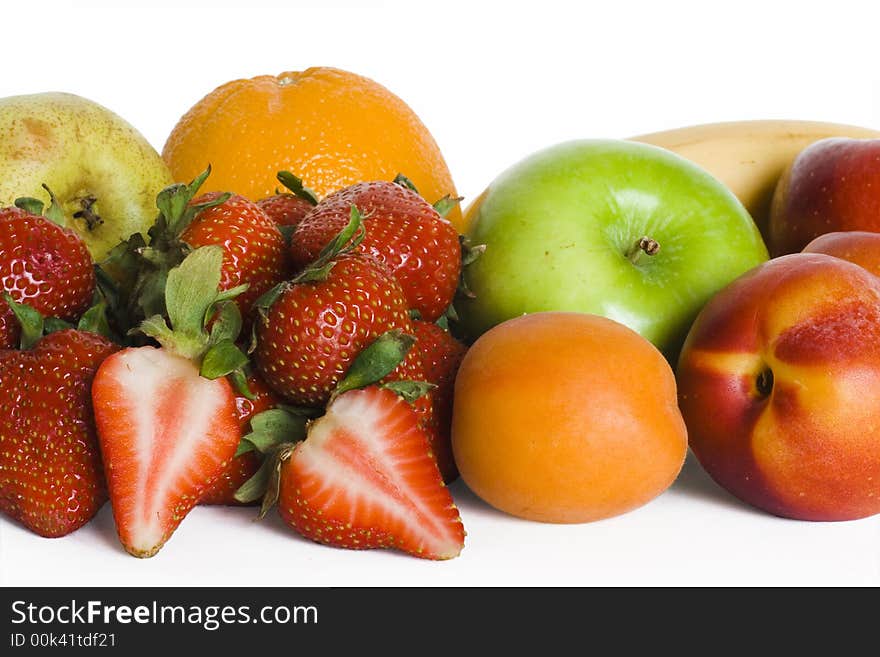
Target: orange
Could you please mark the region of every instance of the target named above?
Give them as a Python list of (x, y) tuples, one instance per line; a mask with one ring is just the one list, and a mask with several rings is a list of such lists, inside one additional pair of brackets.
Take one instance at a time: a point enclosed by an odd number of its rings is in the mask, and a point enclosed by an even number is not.
[[(231, 81), (215, 89), (189, 110), (173, 129), (162, 151), (176, 181), (190, 181), (210, 163), (213, 170), (204, 190), (231, 191), (255, 200), (271, 195), (279, 185), (275, 177), (278, 170), (288, 170), (303, 179), (305, 184), (320, 196), (361, 181), (392, 180), (399, 172), (408, 177), (431, 204), (446, 195), (457, 196), (448, 167), (433, 137), (411, 108), (386, 88), (365, 77), (334, 68), (320, 67), (303, 71)], [(461, 211), (455, 208), (448, 218), (455, 224), (461, 221)]]
[(674, 482), (683, 464), (687, 447), (686, 428), (677, 406), (675, 378), (667, 362), (653, 345), (625, 326), (604, 317), (577, 313), (549, 312), (522, 316), (503, 323), (482, 335), (466, 353), (455, 383), (452, 437), (454, 456), (464, 482), (482, 499), (502, 511), (531, 520), (562, 523), (586, 522), (621, 514), (653, 499)]

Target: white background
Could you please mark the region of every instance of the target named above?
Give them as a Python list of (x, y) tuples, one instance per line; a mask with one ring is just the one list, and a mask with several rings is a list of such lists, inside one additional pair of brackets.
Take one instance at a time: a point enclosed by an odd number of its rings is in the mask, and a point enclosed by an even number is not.
[[(497, 173), (531, 151), (576, 137), (620, 137), (703, 122), (757, 118), (798, 118), (880, 126), (880, 75), (876, 2), (829, 2), (816, 9), (804, 2), (554, 2), (504, 3), (320, 2), (193, 2), (154, 0), (148, 4), (112, 2), (4, 2), (0, 96), (55, 90), (74, 92), (107, 105), (142, 131), (158, 150), (181, 114), (217, 85), (231, 79), (329, 64), (374, 78), (405, 99), (428, 125), (444, 152), (461, 194), (473, 199)], [(675, 486), (649, 505), (616, 519), (578, 526), (541, 525), (507, 517), (485, 506), (460, 483), (452, 487), (468, 532), (465, 551), (452, 562), (432, 563), (389, 552), (350, 552), (314, 545), (296, 536), (275, 517), (254, 524), (252, 510), (196, 508), (157, 557), (144, 561), (127, 556), (118, 545), (108, 505), (91, 524), (65, 539), (44, 540), (0, 517), (0, 585), (525, 585), (880, 584), (880, 518), (831, 525), (782, 520), (744, 506), (715, 485), (690, 459)]]

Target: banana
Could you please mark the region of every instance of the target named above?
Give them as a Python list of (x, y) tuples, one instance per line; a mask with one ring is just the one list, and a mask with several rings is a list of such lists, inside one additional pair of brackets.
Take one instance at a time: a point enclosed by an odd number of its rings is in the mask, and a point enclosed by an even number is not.
[(830, 137), (871, 138), (880, 136), (880, 132), (869, 128), (831, 123), (789, 120), (753, 120), (699, 125), (632, 137), (631, 140), (655, 145), (672, 151), (701, 166), (725, 184), (739, 199), (751, 214), (762, 234), (766, 236), (772, 196), (777, 182), (784, 171), (802, 149), (816, 141)]

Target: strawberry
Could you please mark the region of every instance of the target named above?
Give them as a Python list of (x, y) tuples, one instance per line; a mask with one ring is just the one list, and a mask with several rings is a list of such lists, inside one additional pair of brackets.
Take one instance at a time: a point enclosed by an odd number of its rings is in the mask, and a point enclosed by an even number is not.
[(192, 200), (191, 204), (196, 207), (203, 206), (195, 215), (192, 221), (180, 234), (180, 239), (193, 249), (209, 245), (220, 245), (224, 250), (224, 256), (220, 288), (226, 290), (246, 283), (249, 288), (236, 299), (243, 315), (247, 315), (256, 299), (284, 279), (287, 273), (287, 265), (284, 239), (275, 223), (259, 206), (238, 195), (233, 195), (223, 202), (215, 204), (221, 197), (219, 192), (211, 192)]
[[(233, 494), (258, 471), (261, 463), (258, 453), (251, 451), (234, 458), (219, 478), (210, 488), (199, 503), (209, 505), (239, 505)], [(235, 395), (236, 420), (243, 435), (247, 433), (251, 423), (251, 419), (263, 412), (275, 407), (279, 401), (276, 395), (258, 375), (253, 374), (247, 378), (247, 386), (252, 394), (252, 400), (240, 392)]]
[(278, 491), (279, 512), (283, 520), (306, 538), (332, 546), (354, 549), (395, 548), (422, 558), (447, 559), (457, 556), (463, 547), (465, 534), (459, 513), (428, 449), (427, 438), (419, 425), (418, 416), (406, 402), (390, 390), (374, 386), (343, 392), (331, 402), (325, 415), (312, 423), (305, 440), (281, 452)]
[(297, 226), (291, 238), (290, 252), (295, 268), (304, 268), (347, 223), (351, 206), (356, 207), (364, 217), (365, 237), (358, 247), (361, 252), (372, 256), (384, 263), (402, 286), (409, 308), (417, 310), (427, 321), (434, 321), (442, 315), (453, 300), (459, 281), (461, 266), (461, 248), (456, 230), (439, 212), (414, 191), (400, 184), (382, 181), (356, 184), (327, 196)]
[(456, 374), (466, 351), (466, 347), (445, 330), (436, 324), (415, 320), (413, 324), (413, 331), (416, 338), (416, 347), (414, 351), (419, 355), (424, 372), (425, 380), (437, 386), (429, 393), (432, 410), (429, 421), (428, 432), (432, 439), (431, 445), (444, 479), (447, 483), (455, 479), (458, 475), (451, 449), (451, 429), (454, 383)]
[[(43, 205), (31, 199), (21, 199), (18, 204), (32, 209), (35, 213), (16, 207), (0, 209), (0, 292), (5, 292), (16, 302), (25, 303), (43, 315), (74, 321), (90, 306), (95, 286), (95, 277), (89, 252), (85, 245), (75, 232), (61, 227), (48, 218), (39, 215)], [(9, 305), (0, 297), (0, 348), (11, 348), (17, 344), (19, 336), (19, 325)]]
[[(92, 389), (95, 418), (113, 512), (121, 542), (128, 552), (139, 557), (150, 557), (160, 549), (186, 515), (222, 475), (236, 451), (241, 435), (237, 414), (235, 394), (227, 376), (235, 372), (238, 379), (247, 360), (234, 344), (242, 321), (237, 307), (230, 299), (242, 288), (220, 291), (221, 271), (224, 255), (220, 246), (205, 246), (190, 253), (182, 263), (168, 273), (164, 299), (171, 326), (159, 315), (148, 318), (141, 325), (141, 331), (162, 345), (122, 349), (104, 361), (95, 376)], [(212, 317), (210, 334), (204, 324)]]
[(220, 288), (227, 290), (243, 285), (248, 287), (235, 301), (244, 317), (248, 317), (254, 301), (262, 294), (286, 278), (289, 269), (284, 238), (276, 224), (255, 204), (240, 196), (227, 193), (212, 192), (196, 198), (198, 191), (210, 173), (210, 168), (188, 184), (174, 184), (161, 191), (157, 198), (159, 214), (149, 233), (149, 243), (145, 244), (142, 236), (137, 234), (118, 245), (102, 264), (102, 289), (108, 298), (117, 299), (113, 313), (119, 331), (123, 333), (137, 326), (140, 320), (156, 315), (166, 315), (165, 300), (165, 284), (169, 271), (180, 264), (191, 251), (206, 246), (217, 246), (222, 249), (223, 257)]
[(403, 291), (384, 266), (371, 257), (355, 253), (342, 253), (321, 266), (309, 270), (289, 284), (282, 285), (257, 322), (255, 360), (258, 371), (274, 390), (291, 402), (306, 406), (318, 406), (327, 402), (332, 391), (361, 350), (383, 333), (394, 328), (410, 330), (411, 324)]
[(41, 338), (31, 350), (0, 350), (0, 398), (8, 401), (0, 418), (0, 510), (42, 536), (59, 537), (74, 531), (89, 521), (106, 501), (107, 495), (92, 413), (90, 391), (95, 372), (102, 361), (116, 350), (116, 346), (101, 336), (90, 332), (67, 329)]
[(309, 423), (291, 421), (274, 432), (264, 431), (258, 440), (241, 441), (267, 456), (258, 472), (236, 492), (236, 498), (245, 502), (263, 497), (261, 518), (277, 499), (282, 520), (308, 538), (330, 545), (355, 549), (394, 547), (424, 558), (443, 559), (455, 557), (463, 547), (464, 531), (450, 494), (444, 485), (420, 417), (412, 405), (430, 386), (423, 381), (387, 380), (391, 374), (413, 370), (406, 357), (413, 352), (415, 338), (396, 329), (383, 334), (358, 354), (345, 376), (333, 390), (325, 415)]
[(318, 202), (313, 192), (304, 187), (300, 179), (286, 171), (282, 171), (278, 173), (278, 180), (291, 192), (283, 193), (276, 191), (275, 195), (258, 200), (256, 204), (280, 227), (287, 227), (294, 228), (312, 209)]

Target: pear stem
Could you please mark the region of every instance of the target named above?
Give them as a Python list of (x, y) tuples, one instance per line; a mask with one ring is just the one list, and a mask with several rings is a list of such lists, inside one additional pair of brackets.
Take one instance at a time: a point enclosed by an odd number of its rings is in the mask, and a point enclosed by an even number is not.
[(660, 245), (657, 241), (646, 236), (643, 236), (636, 241), (630, 249), (626, 252), (626, 256), (634, 265), (638, 264), (644, 255), (653, 256), (657, 254), (660, 249)]

